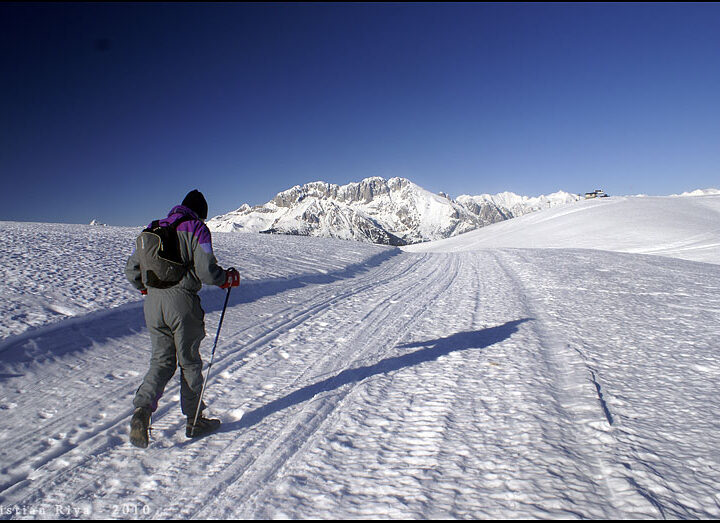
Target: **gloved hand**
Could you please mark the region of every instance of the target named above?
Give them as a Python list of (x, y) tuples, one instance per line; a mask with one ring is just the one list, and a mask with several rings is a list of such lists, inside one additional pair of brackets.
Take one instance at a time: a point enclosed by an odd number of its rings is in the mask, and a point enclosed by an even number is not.
[(146, 296), (148, 292), (147, 289), (143, 289), (139, 291), (141, 292), (140, 293), (144, 296)]
[(225, 271), (226, 276), (226, 280), (224, 284), (220, 286), (222, 289), (226, 289), (230, 287), (235, 287), (239, 286), (240, 280), (240, 276), (238, 271), (234, 268), (230, 268)]

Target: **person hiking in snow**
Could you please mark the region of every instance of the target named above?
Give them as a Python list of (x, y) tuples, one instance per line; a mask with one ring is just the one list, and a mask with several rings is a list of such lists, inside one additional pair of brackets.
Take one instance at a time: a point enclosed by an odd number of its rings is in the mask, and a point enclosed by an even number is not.
[[(201, 340), (205, 337), (204, 314), (198, 293), (203, 284), (216, 285), (225, 289), (239, 285), (240, 276), (235, 269), (224, 270), (218, 265), (212, 249), (211, 233), (203, 221), (207, 218), (208, 204), (200, 191), (192, 190), (184, 199), (181, 205), (173, 207), (165, 219), (155, 221), (138, 238), (136, 249), (127, 261), (125, 272), (129, 282), (145, 296), (144, 314), (152, 345), (152, 355), (149, 369), (136, 393), (133, 404), (135, 408), (131, 421), (130, 441), (136, 446), (143, 448), (148, 447), (148, 432), (151, 414), (155, 411), (166, 386), (179, 364), (181, 371), (181, 410), (187, 418), (186, 437), (201, 436), (215, 430), (220, 424), (219, 420), (205, 418), (202, 414), (205, 404), (200, 405), (200, 413), (193, 427), (203, 385), (202, 362), (199, 350)], [(174, 256), (178, 258), (175, 269), (179, 266), (178, 281), (164, 281), (162, 270), (151, 270), (158, 258), (147, 254), (146, 242), (140, 238), (149, 231), (173, 240), (164, 242), (174, 249)], [(152, 235), (144, 237), (152, 243)], [(167, 263), (164, 257), (159, 263)]]

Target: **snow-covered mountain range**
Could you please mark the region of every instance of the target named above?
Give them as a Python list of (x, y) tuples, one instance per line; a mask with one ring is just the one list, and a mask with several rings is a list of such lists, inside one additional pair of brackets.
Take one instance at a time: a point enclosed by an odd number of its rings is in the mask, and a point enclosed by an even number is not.
[(580, 200), (581, 196), (561, 191), (549, 195), (531, 198), (506, 192), (495, 195), (461, 196), (454, 200), (444, 194), (435, 194), (403, 178), (384, 179), (379, 177), (373, 177), (343, 186), (322, 182), (316, 182), (296, 186), (280, 193), (267, 204), (252, 207), (246, 204), (227, 214), (215, 217), (207, 222), (211, 230), (219, 232), (261, 232), (347, 239), (387, 245), (405, 245), (452, 237), (484, 226), (539, 210)]
[(712, 188), (706, 189), (699, 189), (692, 191), (688, 192), (684, 192), (680, 194), (675, 194), (670, 196), (679, 196), (683, 197), (692, 196), (701, 196), (720, 195), (720, 189)]

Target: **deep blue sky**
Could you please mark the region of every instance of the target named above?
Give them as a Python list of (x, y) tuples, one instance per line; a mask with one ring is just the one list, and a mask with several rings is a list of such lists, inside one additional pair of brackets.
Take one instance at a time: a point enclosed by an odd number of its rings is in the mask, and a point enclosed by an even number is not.
[(720, 185), (720, 4), (132, 4), (0, 4), (0, 174), (0, 220), (88, 223), (93, 217), (110, 224), (141, 225), (165, 213), (193, 187), (206, 193), (212, 217), (245, 203), (260, 204), (293, 185), (319, 180), (343, 184), (370, 176), (404, 176), (432, 191), (457, 195), (509, 190), (530, 196), (561, 190), (580, 192), (601, 188), (612, 194), (665, 194)]

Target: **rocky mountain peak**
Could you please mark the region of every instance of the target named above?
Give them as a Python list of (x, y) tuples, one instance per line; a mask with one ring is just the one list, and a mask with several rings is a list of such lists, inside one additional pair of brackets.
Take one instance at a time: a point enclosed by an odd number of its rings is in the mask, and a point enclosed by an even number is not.
[(462, 196), (455, 201), (445, 193), (433, 194), (405, 178), (392, 178), (370, 177), (359, 182), (340, 185), (318, 181), (296, 186), (281, 192), (265, 205), (251, 207), (246, 204), (232, 212), (209, 220), (207, 225), (214, 231), (263, 232), (340, 238), (393, 245), (402, 245), (446, 238), (551, 205), (573, 201), (580, 196), (560, 192), (546, 197), (530, 198), (509, 193), (502, 193), (498, 195)]

